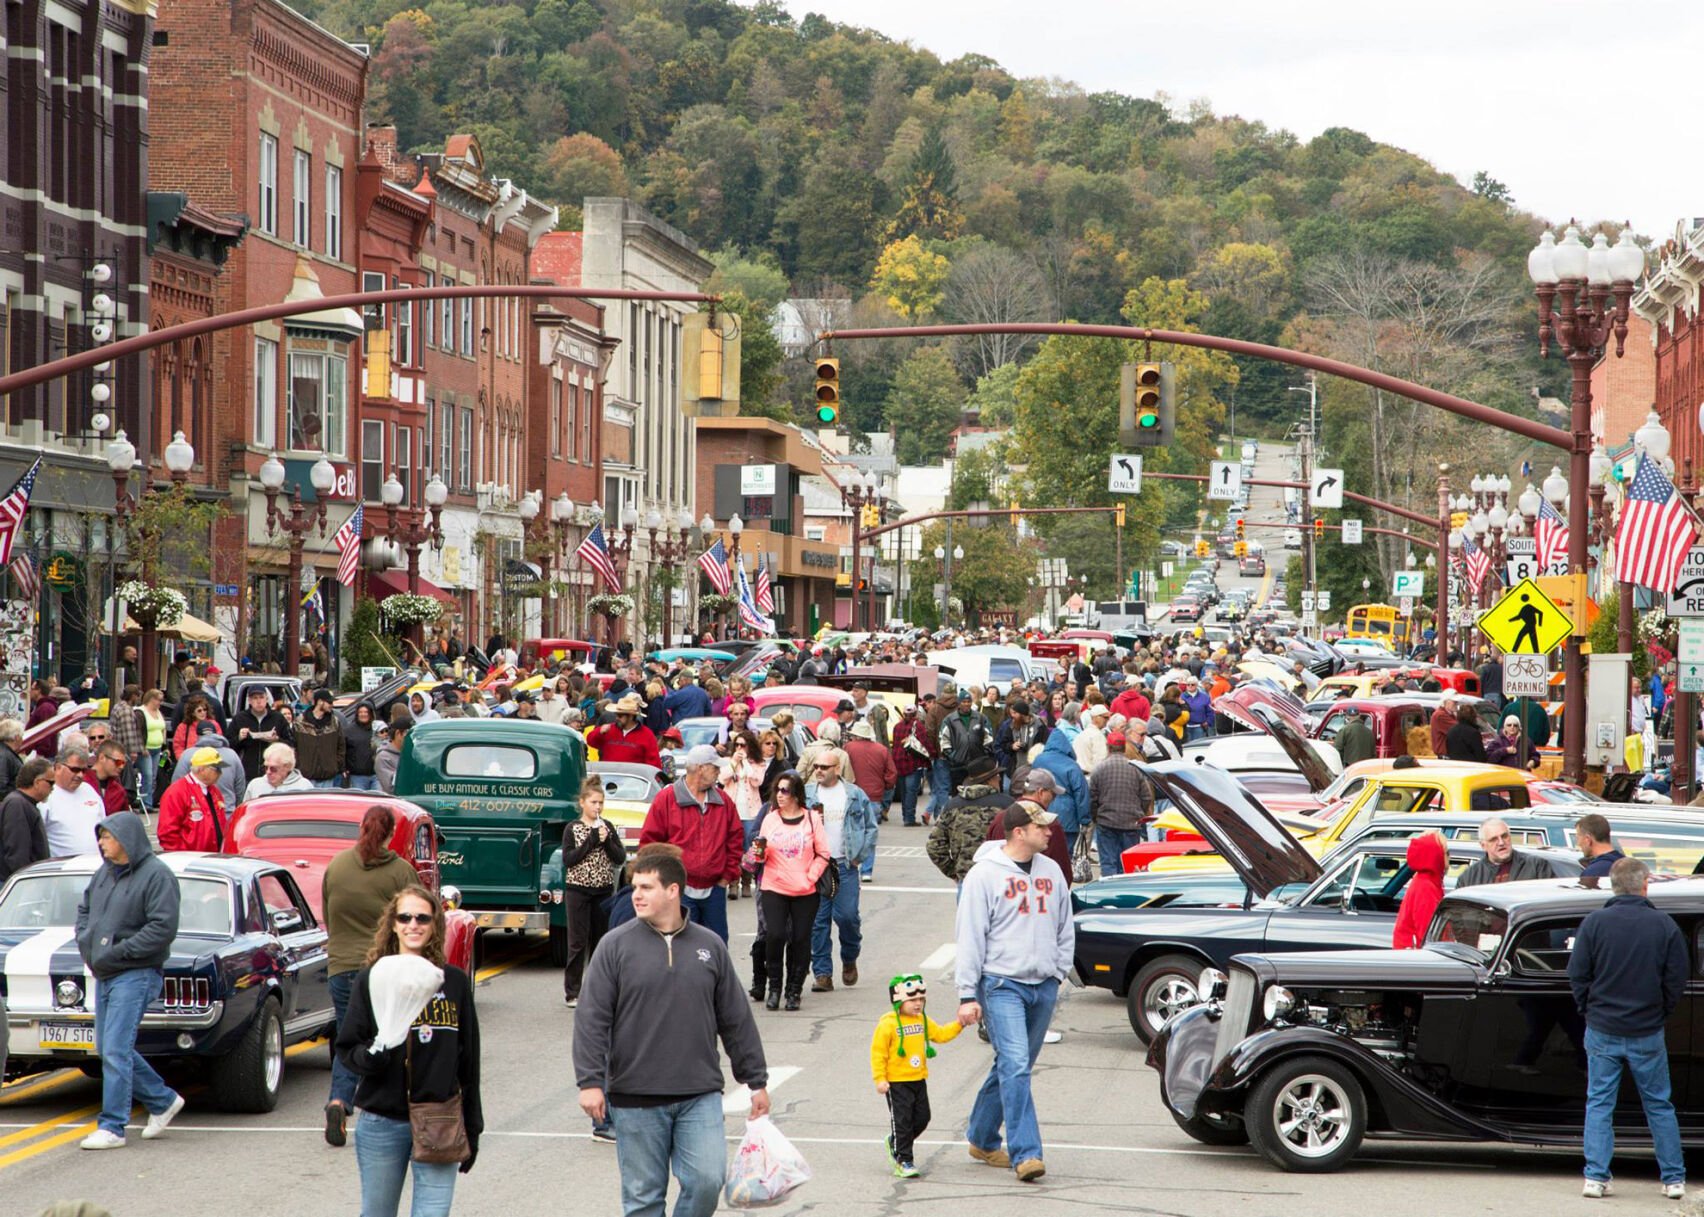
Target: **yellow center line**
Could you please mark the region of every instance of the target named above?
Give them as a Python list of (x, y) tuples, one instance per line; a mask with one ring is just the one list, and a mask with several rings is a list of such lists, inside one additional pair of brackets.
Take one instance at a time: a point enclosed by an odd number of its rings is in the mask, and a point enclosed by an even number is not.
[(501, 963), (480, 969), (476, 974), (475, 978), (476, 982), (484, 981), (504, 973), (523, 963), (530, 962), (540, 957), (543, 953), (542, 949), (534, 949), (523, 953)]
[(26, 1083), (15, 1083), (10, 1087), (0, 1092), (0, 1108), (7, 1107), (51, 1089), (57, 1088), (75, 1079), (86, 1076), (78, 1070), (59, 1070), (38, 1081)]
[(31, 1126), (0, 1137), (0, 1147), (27, 1141), (50, 1129), (86, 1119), (99, 1113), (102, 1105), (96, 1104), (49, 1118)]
[(96, 1127), (95, 1121), (89, 1121), (33, 1145), (28, 1146), (0, 1157), (0, 1170), (70, 1142), (78, 1140), (85, 1136)]

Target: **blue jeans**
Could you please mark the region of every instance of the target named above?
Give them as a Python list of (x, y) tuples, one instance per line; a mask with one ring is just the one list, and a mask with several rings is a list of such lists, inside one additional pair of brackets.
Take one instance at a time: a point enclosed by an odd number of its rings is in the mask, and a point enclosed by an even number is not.
[(164, 1112), (178, 1097), (134, 1047), (145, 1007), (162, 994), (164, 973), (159, 969), (137, 969), (119, 973), (111, 979), (96, 979), (95, 1037), (102, 1070), (102, 1107), (97, 1126), (122, 1138), (135, 1101), (153, 1116)]
[(1124, 850), (1143, 841), (1143, 833), (1139, 830), (1124, 830), (1098, 827), (1094, 829), (1102, 877), (1123, 874), (1121, 855)]
[(1029, 984), (995, 976), (983, 976), (977, 990), (995, 1054), (993, 1065), (975, 1098), (966, 1129), (968, 1142), (990, 1152), (1000, 1147), (1002, 1124), (1013, 1168), (1024, 1161), (1043, 1158), (1043, 1149), (1031, 1089), (1031, 1071), (1038, 1055), (1057, 1000), (1058, 980)]
[(159, 750), (144, 751), (139, 764), (138, 781), (140, 797), (145, 807), (152, 807), (154, 803), (154, 796), (159, 763)]
[(332, 779), (320, 780), (313, 780), (313, 787), (321, 789), (339, 789), (343, 788), (343, 784), (341, 776)]
[(616, 1153), (621, 1182), (622, 1211), (625, 1217), (664, 1217), (668, 1180), (671, 1170), (680, 1187), (673, 1217), (710, 1217), (717, 1207), (726, 1172), (725, 1124), (721, 1092), (712, 1092), (685, 1101), (651, 1107), (609, 1107), (609, 1114), (616, 1133)]
[(950, 765), (943, 759), (937, 758), (931, 762), (930, 773), (930, 782), (931, 792), (929, 810), (931, 817), (938, 816), (945, 808), (951, 793)]
[(413, 1182), (410, 1217), (449, 1217), (458, 1169), (457, 1164), (428, 1164), (412, 1162), (412, 1132), (410, 1124), (362, 1110), (355, 1124), (355, 1152), (361, 1187), (361, 1217), (397, 1217), (405, 1178), (412, 1166)]
[(861, 950), (861, 923), (859, 911), (859, 870), (844, 859), (836, 858), (833, 863), (839, 874), (839, 887), (833, 902), (822, 899), (819, 903), (812, 931), (812, 973), (817, 976), (832, 975), (833, 960), (830, 921), (839, 929), (842, 964), (855, 964)]
[(872, 826), (872, 834), (870, 851), (859, 867), (861, 881), (870, 881), (873, 877), (873, 873), (876, 842), (879, 835), (879, 815), (885, 814), (892, 804), (892, 790), (887, 790), (878, 805), (878, 822)]
[(1588, 1081), (1583, 1144), (1586, 1178), (1607, 1181), (1611, 1179), (1610, 1165), (1614, 1146), (1613, 1115), (1623, 1069), (1629, 1071), (1639, 1093), (1663, 1184), (1685, 1182), (1685, 1166), (1676, 1114), (1672, 1104), (1665, 1033), (1660, 1031), (1645, 1036), (1629, 1037), (1602, 1032), (1588, 1026), (1585, 1035)]
[(707, 897), (699, 898), (683, 894), (682, 905), (688, 910), (692, 921), (716, 933), (726, 943), (729, 938), (726, 888), (715, 886)]
[(376, 775), (358, 775), (350, 774), (348, 781), (350, 789), (366, 791), (378, 791), (379, 787)]
[(925, 771), (920, 768), (898, 778), (898, 788), (902, 811), (902, 820), (905, 825), (916, 825), (916, 807)]
[[(332, 1053), (331, 1083), (329, 1100), (341, 1102), (346, 1111), (353, 1112), (357, 1080), (357, 1076), (344, 1065), (334, 1047)], [(335, 1046), (336, 1035), (344, 1018), (355, 979), (358, 973), (351, 971), (329, 976), (329, 987), (334, 1009), (334, 1026), (332, 1039)]]
[(1192, 741), (1206, 737), (1209, 733), (1208, 726), (1204, 724), (1192, 724), (1186, 724), (1185, 733), (1185, 741)]

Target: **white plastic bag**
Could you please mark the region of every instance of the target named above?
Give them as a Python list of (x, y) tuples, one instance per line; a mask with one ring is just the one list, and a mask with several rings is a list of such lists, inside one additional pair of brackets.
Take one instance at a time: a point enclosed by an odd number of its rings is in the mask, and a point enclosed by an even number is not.
[(729, 1167), (723, 1198), (730, 1207), (741, 1208), (765, 1207), (777, 1203), (793, 1190), (811, 1178), (811, 1170), (802, 1155), (767, 1116), (748, 1120), (744, 1136)]
[(422, 956), (397, 954), (383, 957), (374, 963), (369, 974), (369, 993), (378, 1031), (372, 1050), (376, 1052), (396, 1047), (406, 1039), (412, 1024), (443, 984), (444, 972)]

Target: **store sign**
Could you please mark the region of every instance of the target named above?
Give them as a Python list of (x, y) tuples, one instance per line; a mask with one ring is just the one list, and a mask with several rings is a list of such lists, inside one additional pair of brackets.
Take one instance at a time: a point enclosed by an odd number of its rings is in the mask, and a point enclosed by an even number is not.
[[(282, 493), (287, 495), (293, 485), (299, 485), (303, 503), (315, 503), (319, 497), (312, 483), (311, 470), (319, 458), (310, 459), (287, 459), (283, 461), (286, 472), (286, 479)], [(334, 472), (334, 483), (325, 496), (327, 501), (352, 502), (358, 497), (357, 468), (352, 462), (331, 461), (331, 466)]]
[(838, 559), (837, 555), (802, 548), (799, 554), (800, 560), (803, 565), (833, 569), (838, 567)]
[(75, 556), (66, 552), (55, 552), (43, 569), (43, 577), (47, 585), (60, 592), (73, 591), (81, 585), (82, 579), (81, 565)]
[(740, 495), (745, 496), (772, 496), (776, 493), (777, 477), (777, 465), (743, 465), (740, 474)]

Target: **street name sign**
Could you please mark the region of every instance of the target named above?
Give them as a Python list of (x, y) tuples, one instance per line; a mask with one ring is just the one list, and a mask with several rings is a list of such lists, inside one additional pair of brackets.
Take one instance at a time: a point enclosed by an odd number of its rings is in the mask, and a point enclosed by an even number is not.
[(1392, 596), (1396, 598), (1408, 597), (1418, 599), (1424, 595), (1425, 574), (1420, 571), (1396, 571), (1392, 577)]
[(1115, 453), (1110, 456), (1108, 485), (1109, 493), (1139, 494), (1141, 489), (1142, 459), (1141, 454), (1125, 453)]
[(1503, 661), (1502, 694), (1506, 699), (1520, 697), (1543, 699), (1549, 696), (1549, 675), (1548, 660), (1545, 655), (1517, 654), (1505, 654)]
[(1341, 540), (1343, 544), (1359, 545), (1363, 543), (1363, 521), (1359, 519), (1342, 519), (1341, 524)]
[(1213, 461), (1210, 468), (1208, 495), (1208, 499), (1236, 500), (1242, 484), (1240, 463), (1233, 461)]
[(1479, 617), (1477, 625), (1490, 641), (1506, 654), (1547, 654), (1572, 633), (1573, 621), (1529, 578), (1512, 587), (1488, 610)]
[(1669, 616), (1683, 618), (1699, 617), (1704, 618), (1704, 546), (1694, 546), (1688, 552), (1680, 569), (1675, 588), (1669, 593), (1666, 611)]
[(1341, 508), (1343, 504), (1344, 480), (1344, 471), (1340, 468), (1317, 468), (1312, 471), (1310, 487), (1309, 504), (1315, 508)]

